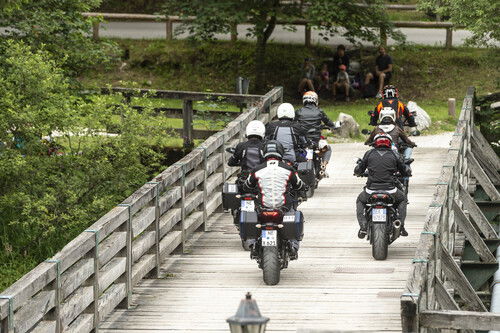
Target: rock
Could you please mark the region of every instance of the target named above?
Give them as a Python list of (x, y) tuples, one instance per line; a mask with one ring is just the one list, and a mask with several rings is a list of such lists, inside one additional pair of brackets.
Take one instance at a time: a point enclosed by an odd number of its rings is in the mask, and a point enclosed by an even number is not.
[(417, 125), (417, 129), (420, 131), (424, 130), (429, 128), (432, 122), (430, 117), (425, 110), (418, 106), (416, 102), (410, 101), (409, 101), (407, 105), (407, 106), (411, 113), (416, 112), (416, 116), (415, 118)]
[(341, 125), (338, 132), (340, 136), (346, 138), (350, 137), (357, 136), (360, 134), (359, 125), (354, 119), (352, 116), (344, 113), (340, 113), (338, 117), (338, 121), (340, 121)]
[(500, 108), (500, 101), (497, 102), (493, 103), (490, 105), (490, 108), (493, 110)]

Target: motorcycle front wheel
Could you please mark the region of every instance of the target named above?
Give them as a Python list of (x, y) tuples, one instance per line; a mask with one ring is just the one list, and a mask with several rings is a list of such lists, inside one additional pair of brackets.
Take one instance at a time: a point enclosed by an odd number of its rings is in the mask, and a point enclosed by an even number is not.
[(263, 261), (262, 265), (263, 271), (263, 278), (264, 282), (268, 285), (275, 285), (279, 283), (280, 279), (280, 273), (281, 267), (279, 259), (278, 248), (271, 246), (263, 247)]
[(372, 255), (375, 260), (386, 260), (388, 253), (388, 247), (389, 241), (387, 231), (387, 223), (373, 223), (371, 230), (372, 251)]

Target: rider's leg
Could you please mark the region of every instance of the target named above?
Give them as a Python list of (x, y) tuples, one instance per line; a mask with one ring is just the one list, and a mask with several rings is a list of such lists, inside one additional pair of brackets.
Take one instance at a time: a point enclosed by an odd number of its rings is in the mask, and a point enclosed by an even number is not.
[(401, 223), (401, 235), (403, 236), (407, 236), (408, 234), (405, 229), (405, 222), (407, 211), (407, 199), (405, 195), (402, 191), (398, 189), (396, 193), (394, 195), (395, 204), (398, 209), (398, 216)]
[(367, 222), (365, 214), (365, 206), (368, 200), (368, 194), (367, 194), (364, 189), (358, 196), (356, 203), (356, 212), (358, 221), (360, 228), (358, 235), (359, 238), (364, 238), (366, 235), (367, 226)]

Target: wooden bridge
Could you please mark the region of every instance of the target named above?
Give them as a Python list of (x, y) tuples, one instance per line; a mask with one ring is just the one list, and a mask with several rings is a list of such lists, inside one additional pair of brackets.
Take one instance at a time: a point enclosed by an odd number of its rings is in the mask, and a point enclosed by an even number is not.
[(479, 293), (460, 270), (460, 258), (454, 255), (470, 242), (481, 263), (496, 263), (492, 253), (485, 244), (498, 238), (488, 221), (468, 194), (469, 186), (484, 188), (494, 207), (500, 198), (496, 189), (498, 161), (473, 127), (472, 110), (473, 90), (468, 91), (456, 133), (418, 138), (410, 190), (407, 228), (411, 236), (399, 239), (390, 246), (387, 261), (374, 261), (369, 243), (356, 237), (358, 228), (355, 216), (355, 200), (363, 185), (364, 179), (353, 177), (354, 159), (363, 155), (366, 147), (359, 143), (335, 144), (328, 178), (322, 181), (314, 197), (300, 206), (306, 218), (305, 235), (297, 260), (290, 263), (277, 286), (266, 286), (257, 265), (242, 248), (230, 214), (220, 211), (220, 185), (237, 170), (225, 166), (224, 147), (236, 145), (247, 122), (256, 118), (266, 121), (273, 117), (276, 107), (282, 101), (282, 90), (276, 88), (249, 106), (248, 110), (184, 158), (161, 174), (103, 217), (51, 259), (41, 264), (5, 291), (0, 299), (0, 332), (168, 332), (228, 332), (226, 318), (235, 312), (239, 301), (247, 291), (252, 292), (263, 314), (271, 318), (267, 329), (271, 332), (395, 331), (423, 331), (442, 328), (469, 329), (491, 329), (500, 327), (500, 315), (488, 314)]

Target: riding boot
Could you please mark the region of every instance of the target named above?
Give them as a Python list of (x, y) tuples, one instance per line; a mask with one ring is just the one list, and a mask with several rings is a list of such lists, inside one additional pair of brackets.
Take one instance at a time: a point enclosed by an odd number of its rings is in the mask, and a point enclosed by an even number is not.
[(290, 240), (290, 260), (296, 260), (298, 257), (298, 251), (300, 246), (300, 242), (297, 240)]
[(356, 210), (358, 223), (360, 227), (360, 229), (358, 233), (358, 238), (362, 239), (366, 237), (367, 231), (367, 223), (365, 213), (365, 204), (359, 200), (359, 197), (356, 203)]

